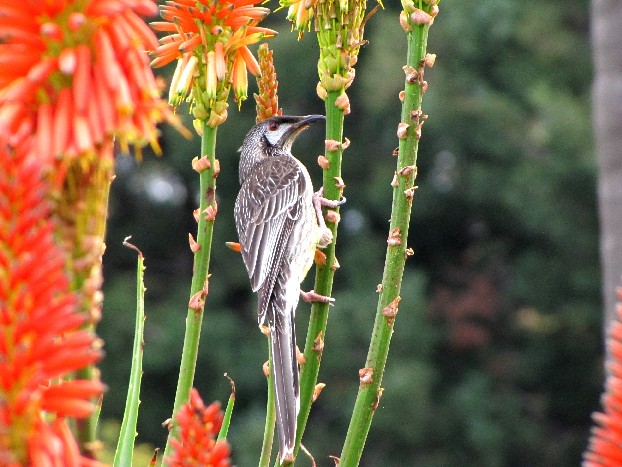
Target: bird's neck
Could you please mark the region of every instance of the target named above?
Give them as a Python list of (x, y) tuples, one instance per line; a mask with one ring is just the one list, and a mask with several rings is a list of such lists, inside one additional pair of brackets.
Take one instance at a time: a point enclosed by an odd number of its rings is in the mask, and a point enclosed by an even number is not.
[(252, 150), (246, 150), (242, 147), (239, 168), (239, 177), (240, 185), (242, 185), (247, 178), (251, 175), (257, 165), (261, 163), (267, 158), (279, 156), (286, 156), (293, 157), (291, 153), (279, 147), (268, 146)]

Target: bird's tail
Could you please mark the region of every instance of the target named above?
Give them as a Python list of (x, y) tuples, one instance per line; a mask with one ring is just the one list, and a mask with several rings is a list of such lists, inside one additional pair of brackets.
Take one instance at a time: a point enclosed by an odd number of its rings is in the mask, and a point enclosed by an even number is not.
[(272, 366), (272, 375), (274, 379), (277, 433), (279, 441), (280, 461), (292, 457), (296, 436), (296, 428), (299, 409), (299, 373), (296, 355), (296, 341), (294, 315), (297, 299), (294, 303), (286, 299), (285, 287), (281, 287), (281, 280), (277, 279), (267, 311), (271, 334)]

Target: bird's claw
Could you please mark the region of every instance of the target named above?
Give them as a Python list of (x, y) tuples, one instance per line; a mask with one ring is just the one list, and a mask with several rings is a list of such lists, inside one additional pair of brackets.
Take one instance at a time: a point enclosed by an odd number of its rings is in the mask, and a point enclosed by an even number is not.
[(323, 196), (323, 186), (318, 191), (314, 193), (314, 197), (321, 206), (325, 206), (331, 208), (335, 208), (342, 205), (346, 203), (346, 198), (342, 196), (340, 200), (329, 200)]
[(335, 208), (342, 205), (346, 203), (346, 197), (342, 196), (340, 200), (330, 200), (322, 197), (321, 196), (320, 201), (323, 206), (326, 206), (331, 208)]
[(316, 302), (327, 303), (331, 306), (334, 306), (333, 303), (335, 300), (334, 298), (318, 294), (313, 289), (308, 292), (301, 291), (300, 293), (301, 297), (305, 302), (309, 303)]

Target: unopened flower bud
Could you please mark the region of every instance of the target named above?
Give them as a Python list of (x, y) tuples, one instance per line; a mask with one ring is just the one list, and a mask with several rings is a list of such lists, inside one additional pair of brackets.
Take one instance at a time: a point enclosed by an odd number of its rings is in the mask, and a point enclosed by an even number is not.
[(401, 3), (403, 8), (406, 13), (410, 13), (409, 14), (414, 12), (416, 8), (414, 4), (413, 0), (401, 0)]
[(40, 33), (44, 38), (48, 39), (61, 40), (63, 36), (63, 32), (61, 28), (56, 23), (50, 22), (46, 22), (41, 25), (39, 29)]
[[(206, 108), (201, 104), (196, 104), (192, 109), (192, 115), (197, 119), (203, 120), (207, 118), (208, 114)], [(181, 104), (181, 102), (178, 103)], [(176, 104), (171, 104), (174, 105)]]
[(78, 12), (74, 12), (69, 15), (67, 24), (69, 28), (72, 32), (77, 32), (87, 21), (87, 17), (82, 13)]
[(326, 91), (338, 91), (345, 87), (348, 82), (348, 78), (338, 74), (331, 75), (327, 73), (324, 73), (321, 78), (321, 83)]

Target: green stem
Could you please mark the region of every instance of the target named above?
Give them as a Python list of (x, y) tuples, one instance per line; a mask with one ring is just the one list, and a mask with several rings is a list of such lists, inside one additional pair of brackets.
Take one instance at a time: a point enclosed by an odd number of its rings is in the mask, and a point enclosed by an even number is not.
[[(259, 467), (268, 467), (270, 463), (273, 442), (275, 427), (276, 414), (275, 409), (274, 386), (274, 381), (270, 373), (267, 377), (268, 390), (267, 395), (267, 408), (263, 442), (261, 454), (259, 462)], [(267, 341), (268, 343), (269, 362), (270, 368), (272, 365), (272, 356), (270, 336), (268, 335)]]
[(217, 166), (215, 155), (215, 151), (217, 127), (209, 127), (202, 120), (201, 157), (207, 157), (210, 167), (199, 172), (201, 197), (198, 212), (198, 228), (196, 241), (200, 248), (194, 253), (193, 274), (190, 294), (191, 300), (199, 294), (200, 298), (199, 306), (189, 303), (186, 321), (186, 327), (183, 347), (170, 431), (163, 458), (166, 459), (170, 450), (170, 440), (177, 436), (178, 428), (174, 418), (181, 406), (188, 400), (190, 391), (193, 385), (204, 307), (204, 301), (207, 297), (207, 282), (214, 222), (213, 218), (208, 219), (205, 211), (209, 206), (216, 210), (215, 192), (216, 188)]
[[(305, 429), (311, 408), (313, 395), (317, 382), (328, 317), (329, 307), (328, 303), (314, 302), (312, 306), (306, 340), (304, 354), (306, 362), (302, 368), (300, 383), (300, 409), (297, 428), (295, 450), (296, 456)], [(326, 255), (326, 265), (317, 265), (314, 292), (326, 296), (331, 296), (334, 275), (337, 268), (335, 261), (335, 245), (337, 238), (337, 223), (326, 222), (327, 226), (333, 232), (333, 242), (323, 250)], [(329, 161), (329, 167), (323, 172), (323, 181), (324, 197), (339, 201), (342, 190), (340, 186), (342, 151), (340, 146), (337, 150), (326, 151), (326, 157)], [(325, 100), (326, 118), (326, 140), (343, 141), (343, 126), (344, 116), (342, 110), (335, 105), (335, 101), (344, 90), (331, 91)], [(282, 465), (292, 465), (286, 462)]]
[(401, 123), (408, 125), (405, 137), (400, 137), (396, 179), (397, 183), (394, 187), (389, 239), (381, 288), (377, 311), (365, 368), (361, 373), (360, 384), (358, 393), (340, 460), (339, 467), (353, 467), (359, 464), (362, 453), (375, 411), (382, 393), (381, 382), (387, 358), (395, 317), (397, 310), (406, 256), (407, 238), (416, 170), (403, 169), (410, 167), (414, 169), (417, 159), (417, 154), (421, 119), (418, 117), (423, 97), (423, 60), (425, 56), (429, 25), (412, 25), (412, 31), (408, 33), (408, 46), (407, 65), (417, 72), (416, 78), (405, 81), (405, 92), (402, 110)]

